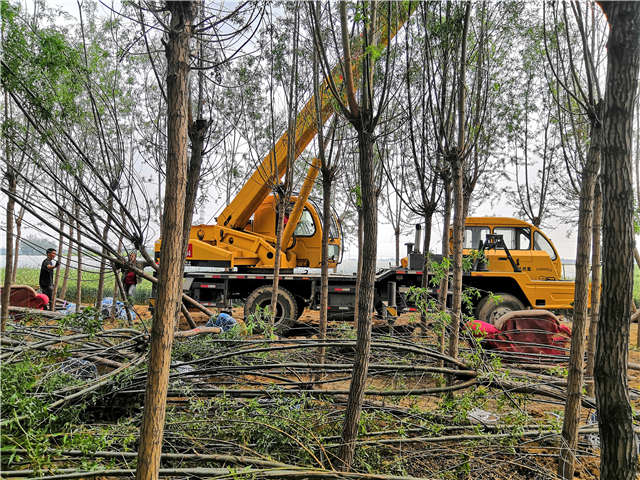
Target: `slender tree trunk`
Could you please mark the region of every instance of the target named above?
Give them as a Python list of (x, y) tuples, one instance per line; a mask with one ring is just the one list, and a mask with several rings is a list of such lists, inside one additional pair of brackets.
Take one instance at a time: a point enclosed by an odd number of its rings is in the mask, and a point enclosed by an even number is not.
[[(318, 155), (321, 161), (323, 200), (323, 225), (321, 261), (320, 307), (319, 316), (319, 336), (322, 341), (326, 338), (328, 318), (328, 282), (329, 278), (328, 261), (328, 245), (330, 226), (332, 224), (331, 197), (334, 170), (331, 165), (331, 160), (327, 156), (325, 138), (321, 113), (322, 108), (320, 90), (318, 53), (314, 47), (313, 52), (313, 90), (315, 102), (315, 119), (318, 131), (317, 137), (318, 143)], [(320, 346), (318, 350), (318, 361), (321, 365), (325, 362), (326, 350), (324, 346)], [(321, 5), (317, 2), (315, 6), (318, 18), (320, 15)], [(336, 123), (335, 118), (331, 128), (332, 138), (335, 133)]]
[(363, 215), (361, 205), (357, 209), (357, 238), (358, 252), (355, 293), (354, 308), (354, 324), (359, 317), (359, 300), (362, 275), (363, 261), (362, 251), (363, 247), (363, 221), (362, 217)]
[[(284, 252), (282, 237), (284, 230), (284, 218), (287, 214), (291, 193), (293, 179), (294, 165), (296, 158), (295, 152), (296, 148), (297, 103), (298, 91), (297, 87), (299, 24), (299, 14), (297, 9), (294, 14), (294, 20), (292, 36), (292, 59), (289, 79), (288, 104), (287, 145), (287, 162), (286, 171), (282, 194), (278, 196), (280, 211), (276, 232), (276, 241), (273, 284), (271, 302), (271, 326), (273, 324), (277, 311), (277, 299), (279, 287), (279, 274), (281, 263), (281, 256)], [(277, 182), (277, 166), (274, 166), (274, 176)]]
[(12, 277), (11, 282), (14, 285), (16, 281), (16, 277), (19, 263), (20, 252), (21, 232), (22, 223), (24, 216), (25, 212), (25, 208), (21, 207), (19, 212), (15, 220), (14, 252), (13, 261)]
[(464, 177), (465, 135), (465, 107), (467, 35), (471, 8), (470, 2), (465, 5), (465, 15), (463, 23), (461, 46), (459, 74), (457, 82), (457, 94), (458, 134), (456, 151), (449, 152), (450, 162), (452, 167), (454, 210), (453, 247), (453, 297), (451, 330), (449, 340), (449, 355), (456, 359), (458, 355), (458, 338), (462, 316), (462, 256), (465, 217), (464, 198), (464, 188), (463, 181)]
[(459, 346), (459, 340), (458, 340), (460, 328), (462, 303), (462, 281), (463, 273), (462, 268), (463, 232), (464, 228), (463, 183), (462, 160), (455, 151), (451, 156), (450, 162), (452, 167), (453, 185), (453, 204), (454, 210), (453, 237), (452, 241), (453, 245), (453, 293), (448, 353), (452, 358), (457, 358)]
[(61, 208), (58, 210), (59, 222), (59, 231), (57, 253), (58, 251), (58, 265), (55, 270), (54, 284), (53, 289), (53, 297), (51, 300), (52, 309), (55, 310), (55, 306), (59, 283), (61, 270), (60, 263), (61, 258), (64, 245), (64, 238), (63, 234), (64, 228), (64, 213)]
[(578, 440), (578, 431), (584, 376), (583, 371), (585, 347), (585, 337), (588, 308), (589, 276), (589, 259), (591, 248), (591, 239), (594, 189), (598, 173), (600, 161), (600, 130), (599, 119), (593, 119), (591, 134), (591, 144), (587, 155), (587, 159), (582, 173), (577, 241), (573, 326), (572, 331), (570, 356), (568, 368), (567, 395), (563, 424), (562, 435), (563, 440), (558, 461), (558, 475), (567, 480), (573, 478), (575, 467), (575, 456)]
[(184, 248), (183, 232), (187, 169), (189, 43), (194, 15), (194, 2), (167, 2), (171, 18), (166, 46), (168, 115), (167, 129), (168, 147), (166, 169), (165, 199), (163, 216), (157, 302), (152, 326), (150, 355), (145, 393), (144, 411), (141, 428), (136, 475), (137, 480), (154, 480), (158, 478), (163, 438), (169, 372), (174, 326), (180, 306), (182, 290), (181, 276)]
[(373, 147), (374, 141), (372, 133), (360, 131), (358, 135), (359, 145), (360, 182), (362, 191), (362, 221), (364, 228), (361, 252), (362, 262), (362, 272), (360, 283), (358, 302), (357, 333), (357, 340), (353, 371), (342, 434), (342, 445), (340, 449), (339, 456), (342, 462), (342, 467), (345, 471), (350, 468), (355, 454), (355, 442), (357, 438), (358, 428), (368, 369), (371, 340), (372, 317), (377, 246), (377, 199), (374, 180)]
[(73, 250), (73, 244), (72, 240), (73, 236), (73, 220), (69, 218), (68, 235), (68, 243), (67, 256), (65, 262), (65, 269), (61, 291), (59, 296), (62, 300), (66, 300), (66, 295), (71, 265), (71, 261)]
[(5, 264), (5, 275), (2, 293), (1, 303), (0, 324), (0, 331), (5, 332), (6, 324), (9, 314), (9, 306), (11, 283), (13, 276), (13, 248), (14, 244), (13, 233), (13, 228), (15, 201), (13, 197), (17, 188), (17, 176), (12, 167), (8, 167), (5, 175), (8, 182), (8, 191), (10, 192), (8, 196), (6, 212), (6, 241)]
[(599, 180), (597, 180), (595, 185), (594, 194), (594, 211), (592, 227), (592, 266), (591, 289), (591, 299), (590, 318), (587, 349), (587, 357), (586, 376), (590, 380), (587, 386), (587, 395), (593, 397), (595, 393), (593, 377), (594, 373), (594, 367), (596, 336), (600, 305), (601, 275), (601, 245), (602, 223), (602, 194)]
[[(82, 245), (82, 239), (80, 226), (79, 213), (79, 206), (76, 202), (75, 210), (76, 226), (76, 236), (77, 246), (76, 250), (77, 254), (76, 283), (76, 312), (80, 311), (82, 299), (82, 272), (83, 268)], [(52, 303), (50, 308), (55, 309), (55, 307)]]
[(288, 203), (288, 195), (286, 198), (279, 196), (277, 203), (277, 209), (279, 213), (277, 216), (275, 253), (274, 260), (274, 274), (270, 307), (270, 324), (272, 328), (276, 320), (277, 310), (277, 296), (279, 288), (279, 275), (281, 263), (282, 247), (282, 238), (284, 227), (284, 220), (286, 208), (286, 203)]
[[(189, 125), (189, 137), (191, 140), (191, 156), (187, 176), (184, 223), (183, 224), (183, 258), (182, 256), (180, 279), (184, 274), (184, 263), (189, 242), (190, 233), (198, 190), (203, 156), (202, 158), (205, 137), (210, 124), (211, 123), (203, 119), (199, 118)], [(185, 319), (191, 328), (197, 328), (185, 305), (182, 309)], [(202, 76), (200, 76), (200, 86), (203, 81)]]
[(627, 377), (630, 313), (633, 285), (633, 202), (631, 148), (633, 110), (637, 89), (640, 60), (640, 2), (600, 2), (610, 26), (608, 52), (603, 136), (603, 284), (600, 316), (598, 326), (594, 375), (601, 446), (601, 480), (636, 480), (637, 455)]
[[(113, 267), (114, 274), (113, 293), (113, 300), (110, 313), (111, 317), (115, 317), (116, 307), (116, 303), (120, 295), (126, 302), (126, 296), (125, 292), (120, 292), (121, 281), (118, 277), (120, 271)], [(117, 250), (120, 255), (123, 248), (123, 234), (121, 233), (119, 237)]]
[[(320, 310), (319, 323), (319, 335), (321, 340), (326, 338), (328, 318), (328, 281), (329, 277), (328, 264), (328, 252), (329, 226), (331, 223), (331, 200), (332, 178), (332, 173), (330, 169), (323, 166), (322, 170), (323, 204), (323, 224), (321, 270)], [(325, 358), (325, 347), (320, 347), (319, 352), (319, 363), (323, 365)]]
[(395, 247), (395, 265), (398, 266), (400, 265), (400, 235), (401, 233), (399, 228), (394, 229)]
[[(106, 268), (106, 261), (104, 257), (101, 257), (99, 268), (99, 276), (97, 289), (95, 306), (99, 309), (102, 303), (103, 298)], [(106, 243), (108, 238), (108, 234), (111, 226), (111, 215), (108, 215), (102, 234), (102, 241)], [(110, 192), (107, 201), (107, 208), (110, 213), (113, 212), (113, 196)], [(102, 253), (106, 256), (106, 248), (103, 246)]]
[(424, 257), (423, 274), (421, 282), (421, 288), (428, 288), (428, 274), (430, 266), (431, 259), (430, 254), (430, 247), (433, 224), (433, 212), (429, 212), (424, 214), (423, 221), (424, 219), (424, 230), (423, 251)]
[[(451, 222), (451, 183), (448, 178), (443, 179), (444, 185), (444, 206), (442, 242), (442, 258), (444, 262), (449, 256), (449, 230)], [(446, 273), (442, 279), (441, 279), (439, 287), (440, 291), (439, 296), (439, 301), (441, 312), (447, 312), (447, 302), (449, 281), (449, 277)], [(440, 337), (440, 353), (445, 354), (446, 334), (447, 330), (444, 325)]]

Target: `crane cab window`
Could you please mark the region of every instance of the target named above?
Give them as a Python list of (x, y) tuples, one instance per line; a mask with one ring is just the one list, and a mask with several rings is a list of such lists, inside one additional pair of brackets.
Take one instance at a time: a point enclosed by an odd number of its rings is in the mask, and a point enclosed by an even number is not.
[(529, 250), (531, 247), (531, 233), (529, 227), (498, 227), (494, 228), (494, 234), (503, 236), (504, 243), (509, 250)]
[(294, 232), (294, 235), (300, 237), (309, 237), (315, 235), (316, 228), (314, 220), (312, 215), (308, 209), (305, 207), (298, 223)]
[(550, 243), (541, 233), (536, 231), (534, 234), (534, 250), (540, 250), (544, 251), (548, 253), (552, 261), (556, 260), (557, 255), (553, 247)]
[(478, 249), (480, 241), (484, 242), (488, 233), (489, 235), (489, 227), (481, 226), (472, 226), (465, 228), (464, 236), (464, 240), (463, 249)]

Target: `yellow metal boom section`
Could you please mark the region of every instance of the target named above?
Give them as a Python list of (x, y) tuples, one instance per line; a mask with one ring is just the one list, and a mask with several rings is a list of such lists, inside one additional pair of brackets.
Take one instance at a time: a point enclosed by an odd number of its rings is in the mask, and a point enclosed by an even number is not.
[[(253, 214), (270, 193), (272, 184), (280, 180), (286, 171), (287, 163), (287, 150), (288, 136), (286, 131), (276, 143), (274, 148), (267, 154), (261, 163), (232, 201), (216, 219), (218, 225), (236, 229), (244, 229)], [(313, 95), (297, 116), (295, 138), (295, 149), (293, 158), (297, 158), (306, 148), (317, 133), (315, 98)], [(392, 19), (389, 26), (383, 21), (379, 45), (385, 47), (415, 10), (417, 2), (404, 3), (400, 1), (396, 4), (400, 10)], [(334, 112), (327, 80), (325, 79), (320, 88), (321, 120), (323, 124)], [(338, 64), (331, 73), (336, 88), (340, 89), (343, 83), (341, 64)], [(360, 70), (354, 68), (354, 82), (360, 77)]]

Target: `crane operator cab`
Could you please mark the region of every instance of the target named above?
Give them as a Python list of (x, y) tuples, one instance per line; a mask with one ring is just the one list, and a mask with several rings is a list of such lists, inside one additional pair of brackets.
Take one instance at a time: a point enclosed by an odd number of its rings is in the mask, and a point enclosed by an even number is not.
[[(287, 243), (282, 247), (282, 251), (289, 256), (295, 255), (296, 260), (295, 267), (304, 267), (317, 268), (321, 266), (323, 225), (320, 205), (309, 198), (305, 204), (293, 233), (289, 239), (284, 239)], [(275, 246), (277, 219), (278, 221), (277, 201), (275, 196), (269, 195), (258, 208), (255, 213), (252, 222), (244, 229), (258, 234), (264, 238), (272, 238)], [(328, 233), (328, 253), (329, 267), (333, 268), (341, 262), (343, 249), (340, 225), (336, 213), (332, 210)], [(289, 217), (296, 201), (298, 196), (293, 196), (289, 206), (285, 212), (285, 234)]]

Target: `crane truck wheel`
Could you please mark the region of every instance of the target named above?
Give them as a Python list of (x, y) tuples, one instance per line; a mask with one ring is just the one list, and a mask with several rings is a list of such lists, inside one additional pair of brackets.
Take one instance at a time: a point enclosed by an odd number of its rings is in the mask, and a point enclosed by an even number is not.
[(485, 297), (480, 303), (477, 310), (477, 316), (479, 320), (492, 324), (495, 324), (498, 319), (507, 313), (513, 311), (522, 310), (525, 308), (522, 302), (516, 297), (510, 294), (504, 293), (499, 293), (495, 295), (501, 296), (501, 300), (497, 303), (489, 297)]
[[(280, 287), (278, 291), (276, 311), (274, 322), (274, 333), (281, 334), (289, 330), (298, 318), (298, 307), (294, 295), (286, 289)], [(255, 314), (257, 310), (263, 310), (271, 305), (272, 287), (264, 285), (257, 288), (247, 297), (244, 309), (244, 316), (246, 322)], [(262, 321), (269, 321), (265, 317)]]

